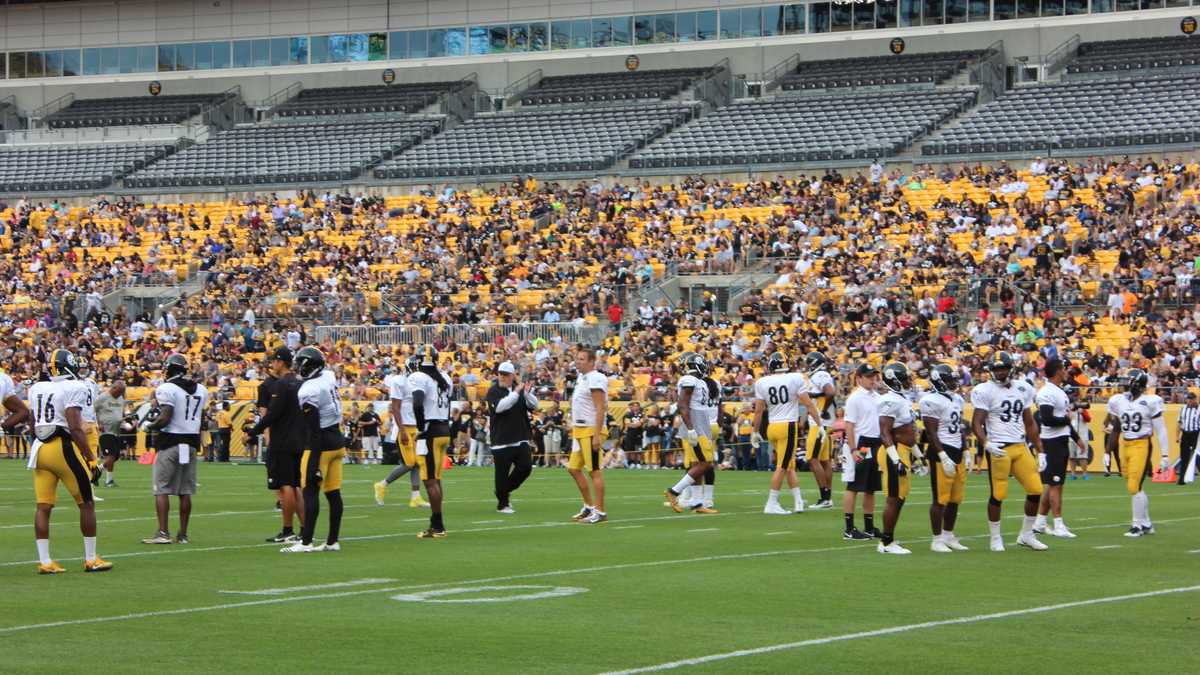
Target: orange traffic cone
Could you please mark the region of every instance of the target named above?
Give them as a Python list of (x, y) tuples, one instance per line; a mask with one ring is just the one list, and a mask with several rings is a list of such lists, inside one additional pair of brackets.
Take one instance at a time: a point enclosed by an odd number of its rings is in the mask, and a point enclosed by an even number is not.
[(138, 463), (144, 465), (150, 465), (155, 462), (156, 454), (156, 450), (152, 449), (145, 452), (138, 457)]
[(449, 455), (445, 455), (443, 462), (443, 469), (448, 470), (452, 468), (453, 464)]
[(1172, 466), (1164, 471), (1156, 471), (1153, 476), (1152, 482), (1157, 483), (1172, 483), (1176, 482), (1176, 473), (1174, 467)]

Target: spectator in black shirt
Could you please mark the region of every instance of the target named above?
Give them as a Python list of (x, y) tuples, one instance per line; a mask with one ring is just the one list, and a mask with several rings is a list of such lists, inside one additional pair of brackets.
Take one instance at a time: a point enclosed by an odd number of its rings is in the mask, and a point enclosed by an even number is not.
[(381, 420), (369, 404), (364, 411), (357, 418), (359, 433), (361, 438), (364, 457), (364, 463), (382, 463), (380, 432)]
[(490, 388), (486, 396), (490, 418), (490, 444), (495, 467), (495, 493), (498, 501), (497, 511), (506, 514), (513, 514), (509, 496), (528, 478), (532, 470), (532, 452), (533, 430), (529, 416), (537, 409), (538, 401), (524, 383), (517, 385), (515, 366), (506, 360), (497, 367), (497, 378)]

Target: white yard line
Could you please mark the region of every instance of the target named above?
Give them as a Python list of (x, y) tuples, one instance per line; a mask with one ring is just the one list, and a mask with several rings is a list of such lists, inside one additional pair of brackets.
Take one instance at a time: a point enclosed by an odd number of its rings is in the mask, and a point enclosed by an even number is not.
[(1105, 545), (1103, 546), (1097, 546), (1091, 547), (1095, 550), (1105, 550), (1122, 548), (1122, 545)]
[(970, 624), (1096, 605), (1123, 602), (1167, 595), (1200, 591), (1200, 585), (1157, 590), (1142, 593), (1103, 597), (1001, 612), (895, 626), (859, 632), (721, 653), (606, 673), (603, 675), (630, 675), (636, 673), (655, 672), (705, 664), (720, 661), (860, 639), (908, 633), (913, 631), (944, 626)]
[(720, 530), (720, 528), (701, 528), (699, 529), (691, 529), (686, 531), (689, 533), (699, 533), (712, 532), (716, 532)]
[(367, 578), (356, 580), (324, 584), (243, 591), (235, 590), (219, 590), (218, 593), (225, 594), (252, 595), (277, 596), (306, 591), (342, 588), (366, 585), (377, 585), (391, 583), (399, 580), (392, 578)]
[(778, 531), (774, 532), (769, 532), (765, 533), (765, 536), (776, 536), (790, 534), (793, 532), (791, 531)]

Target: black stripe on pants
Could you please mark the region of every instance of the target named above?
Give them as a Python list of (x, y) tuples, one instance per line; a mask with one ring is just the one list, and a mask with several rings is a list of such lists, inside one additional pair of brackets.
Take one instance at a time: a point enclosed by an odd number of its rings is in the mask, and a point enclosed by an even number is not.
[(1177, 483), (1183, 484), (1184, 480), (1184, 475), (1187, 470), (1188, 465), (1196, 448), (1198, 437), (1200, 437), (1200, 431), (1182, 431), (1180, 438), (1180, 468), (1177, 479)]
[(525, 442), (517, 446), (492, 451), (495, 470), (495, 492), (498, 502), (498, 508), (503, 508), (509, 505), (509, 500), (511, 493), (517, 490), (532, 472), (532, 463), (531, 446)]

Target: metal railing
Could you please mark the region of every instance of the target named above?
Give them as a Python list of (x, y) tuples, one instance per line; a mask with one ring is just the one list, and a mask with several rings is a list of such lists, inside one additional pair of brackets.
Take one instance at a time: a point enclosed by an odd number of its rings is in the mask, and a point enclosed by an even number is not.
[(67, 93), (35, 109), (30, 113), (29, 118), (30, 127), (39, 126), (43, 126), (45, 118), (60, 110), (65, 108), (73, 103), (75, 99), (74, 93)]
[[(999, 296), (1002, 289), (1007, 287), (1013, 291), (1014, 310), (1020, 313), (1026, 301), (1031, 301), (1036, 312), (1048, 309), (1068, 311), (1107, 310), (1108, 290), (1100, 283), (1091, 292), (1081, 288), (1060, 289), (1056, 284), (1047, 295), (1039, 295), (1018, 285), (1014, 279), (999, 277), (979, 277), (971, 279), (969, 284), (961, 286), (955, 294), (958, 309), (975, 310), (985, 305), (1000, 305)], [(1111, 289), (1120, 290), (1131, 289), (1141, 298), (1152, 297), (1154, 306), (1162, 308), (1176, 308), (1195, 303), (1200, 296), (1200, 278), (1187, 285), (1176, 284), (1174, 279), (1143, 280), (1136, 278), (1110, 279)], [(985, 302), (994, 295), (995, 302)]]
[(980, 87), (979, 104), (987, 103), (1003, 95), (1006, 85), (1006, 59), (1003, 40), (997, 40), (986, 48), (978, 63), (971, 67), (969, 75), (970, 83)]
[(1044, 65), (1043, 70), (1043, 79), (1047, 78), (1061, 70), (1077, 53), (1081, 40), (1080, 35), (1076, 33), (1059, 45), (1045, 56), (1043, 61)]
[(522, 93), (538, 85), (543, 77), (543, 71), (539, 68), (521, 78), (504, 88), (502, 93), (507, 104), (517, 103)]
[(783, 78), (787, 75), (796, 72), (801, 62), (799, 53), (798, 52), (788, 57), (763, 73), (761, 77), (763, 94), (773, 91), (779, 87)]
[(272, 94), (258, 105), (266, 109), (264, 116), (264, 120), (275, 116), (276, 108), (297, 96), (304, 88), (302, 83), (298, 81)]
[(599, 345), (608, 331), (604, 326), (570, 323), (531, 323), (519, 323), (480, 325), (456, 324), (428, 325), (415, 324), (403, 325), (343, 325), (317, 326), (314, 333), (318, 343), (346, 341), (352, 344), (393, 345), (409, 344), (446, 343), (452, 339), (459, 344), (491, 343), (498, 337), (514, 335), (523, 340), (543, 339), (550, 341), (560, 340), (568, 344), (584, 344)]

